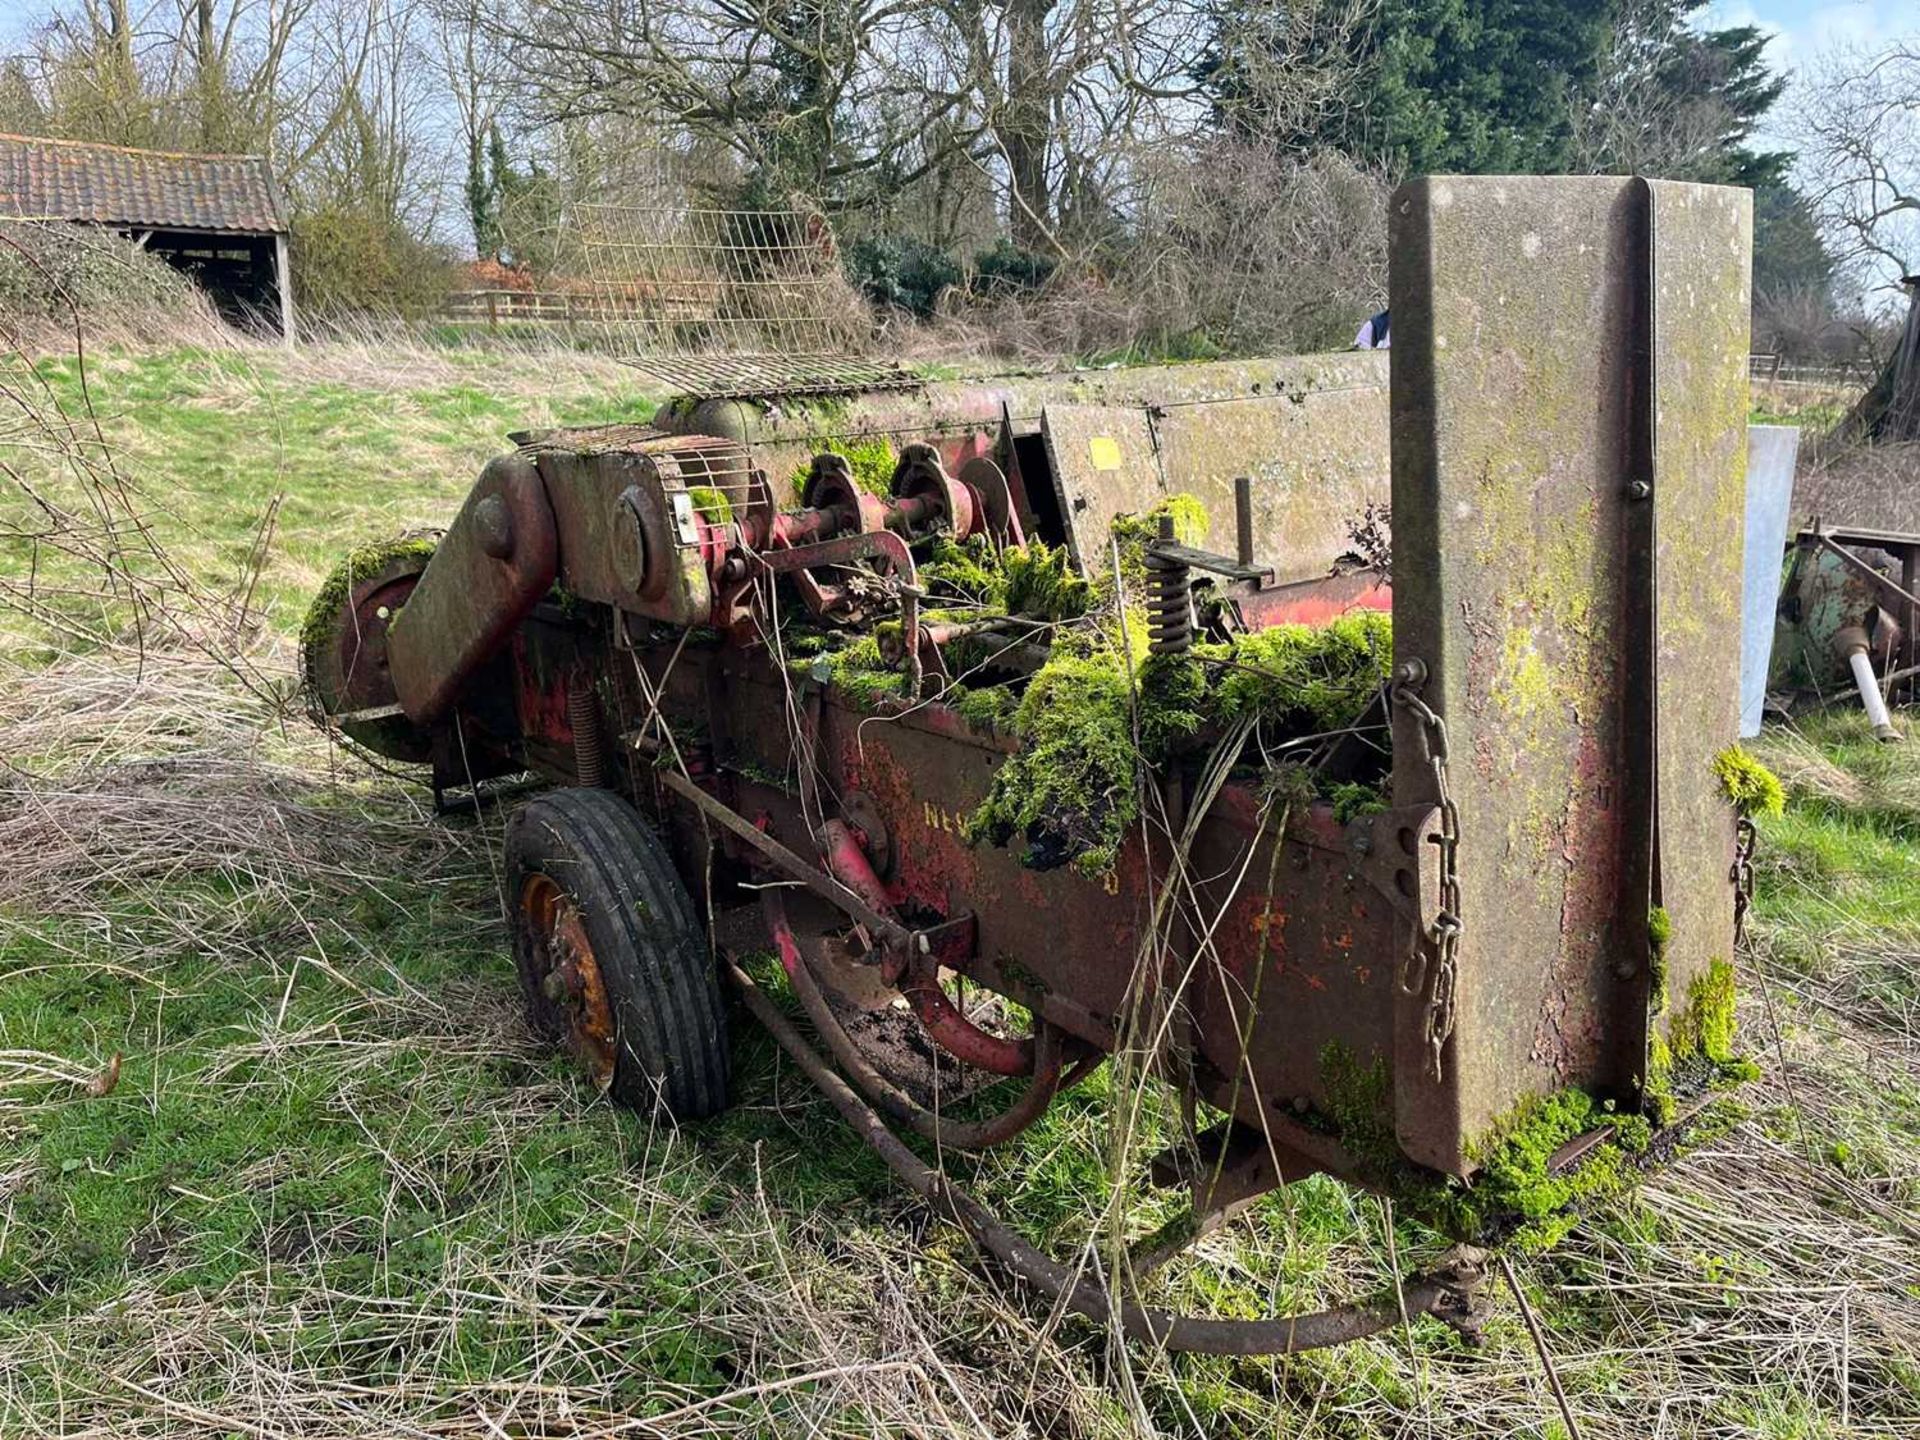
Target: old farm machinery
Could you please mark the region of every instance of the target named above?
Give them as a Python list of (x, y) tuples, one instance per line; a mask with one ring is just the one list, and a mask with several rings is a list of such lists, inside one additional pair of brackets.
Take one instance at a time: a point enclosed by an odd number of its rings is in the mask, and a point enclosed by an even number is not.
[[(1171, 1348), (1248, 1354), (1333, 1344), (1425, 1312), (1470, 1325), (1482, 1246), (1544, 1223), (1663, 1152), (1704, 1093), (1731, 1071), (1729, 966), (1742, 899), (1735, 733), (1750, 219), (1745, 192), (1613, 179), (1432, 179), (1409, 184), (1392, 202), (1391, 476), (1352, 468), (1386, 446), (1356, 410), (1319, 492), (1311, 434), (1292, 452), (1246, 456), (1249, 483), (1218, 483), (1177, 436), (1240, 423), (1176, 389), (1147, 403), (1042, 403), (977, 389), (955, 406), (895, 390), (828, 401), (725, 392), (668, 406), (652, 423), (530, 433), (488, 466), (443, 537), (360, 552), (319, 598), (304, 639), (309, 691), (333, 731), (384, 756), (431, 765), (438, 791), (476, 796), (510, 776), (552, 783), (509, 821), (504, 899), (531, 1017), (617, 1099), (697, 1121), (728, 1103), (727, 986), (910, 1186), (1051, 1301)], [(1041, 1255), (924, 1157), (1011, 1141), (1116, 1051), (1175, 1090), (1190, 1125), (1154, 1166), (1157, 1183), (1190, 1188), (1192, 1212), (1099, 1276)], [(1463, 1244), (1394, 1292), (1319, 1314), (1246, 1321), (1166, 1313), (1139, 1298), (1154, 1266), (1262, 1193), (1320, 1171), (1387, 1192)], [(1280, 435), (1314, 406), (1389, 405), (1379, 373), (1328, 361), (1321, 386), (1251, 388)], [(812, 1039), (738, 959), (776, 952)], [(910, 1025), (917, 1068), (872, 1039), (882, 1023)], [(1367, 498), (1391, 502), (1390, 585), (1384, 550)]]

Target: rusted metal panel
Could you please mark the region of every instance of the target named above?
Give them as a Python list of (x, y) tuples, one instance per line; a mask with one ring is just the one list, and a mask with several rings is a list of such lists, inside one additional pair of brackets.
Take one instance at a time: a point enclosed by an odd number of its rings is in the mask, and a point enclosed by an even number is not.
[(1652, 476), (1655, 535), (1657, 811), (1655, 901), (1667, 910), (1673, 925), (1666, 953), (1670, 995), (1684, 1000), (1688, 983), (1714, 960), (1733, 959), (1733, 819), (1712, 771), (1713, 760), (1737, 735), (1747, 430), (1752, 202), (1748, 190), (1648, 181), (1651, 227)]
[(557, 545), (552, 512), (533, 462), (515, 454), (490, 461), (435, 552), (388, 637), (392, 676), (399, 704), (419, 724), (431, 724), (449, 711), (465, 683), (505, 644), (515, 628), (554, 581), (557, 565)]
[(1325, 808), (1291, 816), (1286, 841), (1277, 843), (1248, 788), (1229, 787), (1197, 834), (1189, 869), (1196, 877), (1196, 913), (1219, 918), (1202, 942), (1193, 943), (1195, 979), (1187, 1003), (1193, 1018), (1194, 1046), (1208, 1073), (1208, 1098), (1250, 1122), (1271, 1126), (1276, 1118), (1329, 1112), (1324, 1057), (1335, 1044), (1358, 1056), (1386, 1053), (1392, 1042), (1396, 979), (1391, 962), (1399, 926), (1392, 904), (1367, 875), (1359, 846), (1371, 843), (1371, 827), (1363, 820), (1342, 828)]
[[(1399, 1136), (1410, 1157), (1443, 1170), (1462, 1172), (1470, 1143), (1521, 1097), (1575, 1083), (1605, 1087), (1629, 1078), (1608, 1074), (1615, 1018), (1630, 1001), (1613, 970), (1617, 957), (1645, 943), (1645, 916), (1622, 902), (1635, 796), (1622, 792), (1634, 594), (1623, 512), (1630, 475), (1637, 257), (1644, 253), (1644, 197), (1630, 180), (1484, 177), (1414, 180), (1392, 201), (1394, 614), (1396, 661), (1422, 660), (1429, 673), (1423, 696), (1449, 727), (1451, 787), (1459, 806), (1461, 919), (1452, 1033), (1435, 1076), (1426, 1052), (1432, 977), (1399, 994), (1393, 1059)], [(1400, 806), (1439, 800), (1420, 722), (1410, 708), (1396, 708), (1394, 796)]]
[(1233, 480), (1238, 474), (1252, 477), (1254, 556), (1286, 579), (1326, 574), (1339, 556), (1353, 548), (1349, 530), (1370, 504), (1386, 506), (1391, 488), (1385, 377), (1376, 382), (1303, 387), (1248, 397), (1167, 405), (1156, 412), (1155, 423), (1168, 489), (1196, 496), (1206, 507), (1212, 524), (1211, 549), (1232, 552), (1234, 531)]
[[(1333, 1040), (1370, 1053), (1391, 1039), (1393, 976), (1379, 958), (1390, 953), (1395, 914), (1377, 882), (1369, 878), (1357, 838), (1373, 832), (1364, 821), (1342, 829), (1323, 805), (1297, 820), (1279, 854), (1260, 824), (1257, 800), (1243, 787), (1228, 787), (1200, 830), (1190, 864), (1199, 886), (1198, 911), (1217, 919), (1186, 994), (1202, 1096), (1338, 1172), (1353, 1169), (1339, 1147), (1306, 1119), (1325, 1108), (1321, 1054)], [(1067, 1033), (1108, 1049), (1125, 1029), (1136, 967), (1160, 952), (1146, 941), (1158, 882), (1141, 835), (1124, 845), (1113, 873), (1092, 879), (1070, 866), (1035, 872), (1006, 848), (965, 843), (965, 821), (986, 794), (1006, 744), (968, 731), (953, 712), (935, 704), (901, 717), (876, 717), (826, 698), (817, 711), (820, 758), (833, 793), (855, 793), (887, 834), (886, 898), (918, 915), (970, 913), (976, 949), (944, 962), (994, 990), (1014, 996)], [(744, 775), (794, 774), (793, 740), (784, 688), (729, 654), (718, 658), (733, 745), (721, 768)], [(742, 786), (734, 797), (739, 809), (797, 852), (813, 844), (805, 814), (796, 803)]]
[(562, 582), (574, 595), (683, 625), (704, 623), (712, 611), (712, 589), (690, 488), (700, 486), (720, 491), (732, 505), (744, 510), (748, 496), (748, 460), (742, 447), (722, 439), (665, 434), (644, 426), (617, 425), (550, 432), (529, 442), (551, 500), (560, 545)]
[(1067, 541), (1076, 564), (1088, 575), (1105, 574), (1111, 565), (1107, 541), (1112, 521), (1120, 515), (1146, 513), (1166, 495), (1152, 424), (1145, 407), (1049, 404), (1042, 410), (1042, 430), (1067, 531)]

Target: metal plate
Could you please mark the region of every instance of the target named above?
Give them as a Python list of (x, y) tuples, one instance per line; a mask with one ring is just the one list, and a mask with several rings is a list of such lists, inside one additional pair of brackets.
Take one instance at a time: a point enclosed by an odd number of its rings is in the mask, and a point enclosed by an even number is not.
[(1166, 495), (1152, 423), (1145, 407), (1049, 404), (1042, 407), (1042, 429), (1072, 556), (1085, 575), (1105, 574), (1110, 567), (1108, 537), (1113, 520), (1119, 515), (1144, 513)]
[(1391, 487), (1385, 375), (1375, 383), (1342, 380), (1230, 399), (1166, 405), (1154, 420), (1169, 490), (1193, 494), (1207, 509), (1213, 526), (1207, 548), (1231, 554), (1235, 549), (1234, 477), (1247, 474), (1253, 481), (1254, 557), (1287, 580), (1326, 575), (1339, 557), (1354, 548), (1349, 527), (1360, 520), (1368, 503), (1387, 505)]
[(496, 457), (487, 465), (438, 547), (390, 632), (388, 642), (392, 676), (398, 700), (411, 720), (429, 726), (444, 717), (459, 699), (462, 687), (502, 646), (556, 577), (558, 551), (553, 515), (534, 462), (523, 454)]
[[(1431, 674), (1424, 694), (1450, 728), (1452, 785), (1460, 808), (1461, 923), (1455, 1030), (1438, 1081), (1426, 1068), (1424, 995), (1399, 993), (1393, 1061), (1398, 1135), (1412, 1159), (1460, 1173), (1471, 1141), (1523, 1096), (1575, 1083), (1604, 1086), (1626, 1079), (1610, 1072), (1635, 991), (1615, 977), (1615, 960), (1645, 945), (1645, 900), (1629, 900), (1630, 847), (1649, 798), (1623, 790), (1635, 626), (1624, 496), (1632, 461), (1631, 396), (1645, 393), (1632, 368), (1645, 202), (1632, 180), (1486, 177), (1416, 179), (1396, 193), (1391, 210), (1395, 660), (1422, 659)], [(1416, 720), (1395, 713), (1395, 804), (1431, 803), (1438, 797)]]
[(1714, 758), (1735, 739), (1738, 726), (1747, 425), (1752, 203), (1747, 190), (1646, 181), (1651, 207), (1652, 455), (1656, 545), (1657, 799), (1655, 897), (1673, 919), (1668, 959), (1670, 997), (1683, 1002), (1688, 982), (1716, 959), (1733, 959), (1732, 816), (1711, 773)]
[(1799, 447), (1800, 429), (1794, 426), (1749, 425), (1746, 482), (1740, 712), (1739, 733), (1743, 739), (1760, 734), (1778, 617), (1789, 514)]
[(674, 389), (676, 393), (699, 399), (771, 399), (781, 397), (916, 389), (924, 383), (921, 377), (895, 362), (854, 360), (831, 354), (671, 354), (633, 358), (627, 363)]

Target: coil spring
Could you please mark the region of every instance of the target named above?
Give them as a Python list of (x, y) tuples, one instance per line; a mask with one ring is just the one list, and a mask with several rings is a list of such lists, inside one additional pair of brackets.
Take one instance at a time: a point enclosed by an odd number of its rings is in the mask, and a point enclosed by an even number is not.
[(594, 789), (604, 784), (604, 759), (601, 714), (591, 685), (582, 678), (568, 687), (567, 702), (569, 722), (572, 731), (577, 785)]
[(1148, 617), (1150, 653), (1166, 655), (1187, 653), (1192, 643), (1191, 607), (1190, 603), (1191, 571), (1187, 565), (1150, 549), (1145, 557), (1148, 574)]

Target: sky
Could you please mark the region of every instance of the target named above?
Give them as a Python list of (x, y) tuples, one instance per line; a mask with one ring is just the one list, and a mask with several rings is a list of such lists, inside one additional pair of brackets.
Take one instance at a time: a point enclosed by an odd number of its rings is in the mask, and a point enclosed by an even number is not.
[(1703, 29), (1753, 25), (1770, 37), (1766, 56), (1775, 69), (1789, 72), (1789, 87), (1758, 139), (1762, 148), (1793, 148), (1787, 132), (1794, 101), (1794, 74), (1834, 47), (1853, 45), (1872, 49), (1902, 35), (1920, 34), (1920, 0), (1713, 0), (1701, 19)]

